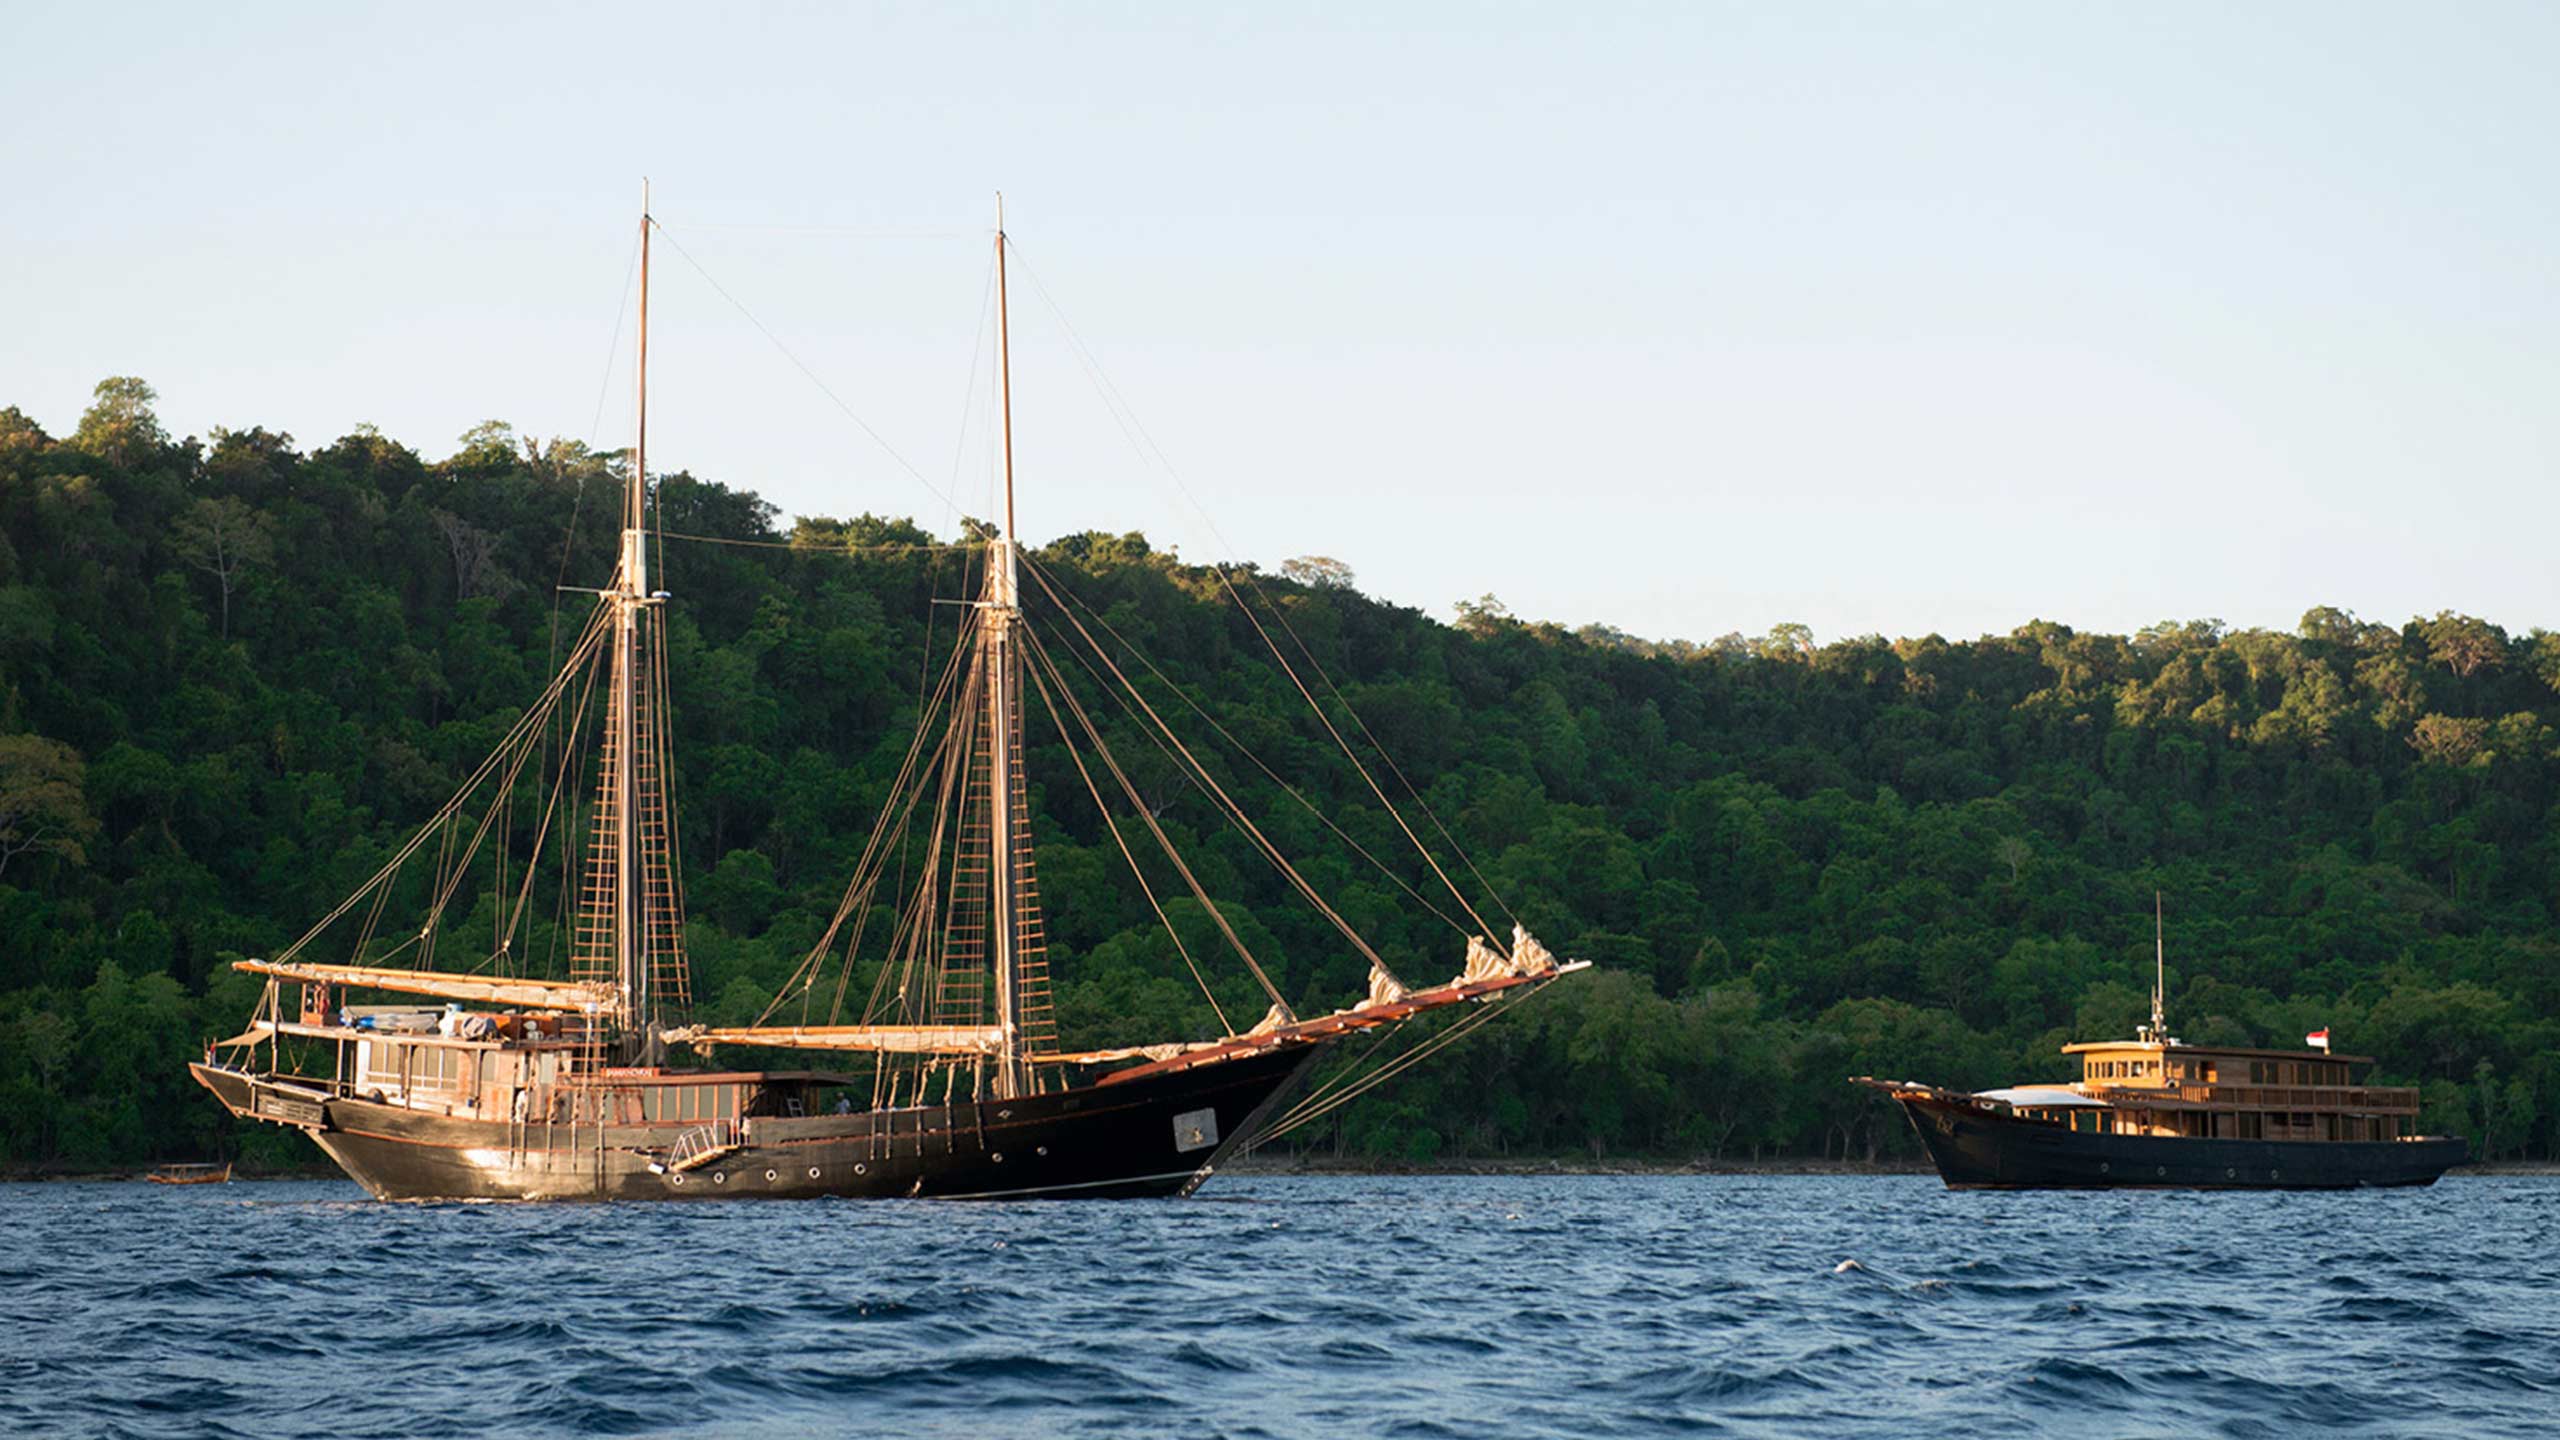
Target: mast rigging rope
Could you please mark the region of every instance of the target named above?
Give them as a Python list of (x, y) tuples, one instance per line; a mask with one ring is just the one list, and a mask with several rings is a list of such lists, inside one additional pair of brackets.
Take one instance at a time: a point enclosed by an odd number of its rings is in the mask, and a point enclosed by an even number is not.
[(776, 348), (787, 360), (908, 475), (955, 510), (959, 503), (928, 478), (827, 384), (760, 319), (718, 281), (662, 223), (655, 228), (690, 266)]
[[(1177, 470), (1121, 392), (1050, 293), (1027, 257), (1022, 257), (1022, 267), (1034, 290), (1057, 320), (1066, 334), (1072, 349), (1086, 369), (1088, 378), (1143, 460), (1150, 461), (1168, 478), (1197, 515), (1218, 545), (1227, 551), (1230, 562), (1242, 563), (1239, 555)], [(1370, 775), (1366, 767), (1334, 728), (1330, 720), (1309, 693), (1308, 700), (1355, 769), (1375, 793), (1433, 871), (1448, 889), (1458, 904), (1477, 920), (1478, 925), (1488, 933), (1492, 930), (1457, 888), (1403, 818)], [(1353, 716), (1354, 720), (1412, 797), (1428, 811), (1418, 792), (1403, 775), (1359, 718), (1356, 711), (1332, 684), (1330, 677), (1325, 676), (1327, 687)], [(1459, 855), (1479, 883), (1485, 885), (1495, 904), (1509, 916), (1511, 912), (1464, 851), (1433, 815), (1432, 822), (1441, 835)], [(1306, 689), (1286, 659), (1270, 641), (1266, 632), (1264, 638), (1284, 670), (1304, 694)], [(1251, 619), (1250, 610), (1221, 567), (1219, 571), (1221, 582)], [(1247, 569), (1248, 582), (1261, 595), (1259, 583), (1252, 578), (1252, 571)], [(1011, 247), (1016, 256), (1020, 256), (1020, 247), (1018, 242)], [(1257, 631), (1262, 629), (1259, 620), (1254, 620)], [(1298, 639), (1292, 630), (1292, 640)], [(1270, 603), (1265, 595), (1265, 605)]]

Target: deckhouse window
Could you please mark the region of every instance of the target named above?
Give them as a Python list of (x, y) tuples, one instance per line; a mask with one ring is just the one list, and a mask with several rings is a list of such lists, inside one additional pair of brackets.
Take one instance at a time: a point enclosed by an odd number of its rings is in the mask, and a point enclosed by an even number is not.
[(464, 1089), (470, 1056), (465, 1052), (447, 1047), (368, 1041), (361, 1082), (364, 1089), (398, 1093), (410, 1091), (452, 1092)]
[(716, 1085), (674, 1085), (650, 1087), (642, 1092), (642, 1112), (647, 1119), (660, 1123), (688, 1123), (708, 1120), (738, 1118), (741, 1087), (733, 1083)]
[(413, 1046), (410, 1081), (414, 1088), (437, 1091), (460, 1090), (467, 1055), (464, 1051), (436, 1046)]

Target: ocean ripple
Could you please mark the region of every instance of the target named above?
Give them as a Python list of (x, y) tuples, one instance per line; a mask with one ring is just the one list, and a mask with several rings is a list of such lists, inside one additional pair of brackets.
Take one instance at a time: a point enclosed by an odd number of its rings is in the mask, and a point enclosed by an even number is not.
[(2560, 1312), (2547, 1290), (2560, 1181), (2461, 1177), (2427, 1191), (2343, 1195), (1949, 1194), (1928, 1178), (1242, 1178), (1195, 1202), (952, 1206), (908, 1202), (579, 1207), (375, 1206), (342, 1184), (0, 1186), (0, 1434), (156, 1436), (930, 1436), (1837, 1436), (2127, 1434), (2351, 1437), (2537, 1433), (2560, 1398)]

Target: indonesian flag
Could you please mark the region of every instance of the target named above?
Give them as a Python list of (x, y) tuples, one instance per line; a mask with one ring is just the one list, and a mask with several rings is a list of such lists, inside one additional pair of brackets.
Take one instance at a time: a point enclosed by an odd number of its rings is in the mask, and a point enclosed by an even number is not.
[(2330, 1047), (2330, 1030), (2325, 1027), (2318, 1030), (2309, 1032), (2306, 1037), (2306, 1042), (2325, 1051)]

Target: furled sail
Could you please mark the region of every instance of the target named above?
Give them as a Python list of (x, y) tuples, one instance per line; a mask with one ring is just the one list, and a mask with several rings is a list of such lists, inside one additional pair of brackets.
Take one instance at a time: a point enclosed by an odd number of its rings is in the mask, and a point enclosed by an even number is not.
[(1478, 935), (1469, 937), (1462, 972), (1455, 983), (1464, 984), (1507, 976), (1530, 975), (1555, 970), (1560, 962), (1523, 927), (1514, 924), (1512, 948), (1508, 954), (1494, 948)]
[(990, 1055), (998, 1053), (1005, 1033), (997, 1026), (931, 1025), (832, 1025), (804, 1026), (687, 1027), (665, 1031), (662, 1038), (670, 1045), (736, 1045), (908, 1055)]

